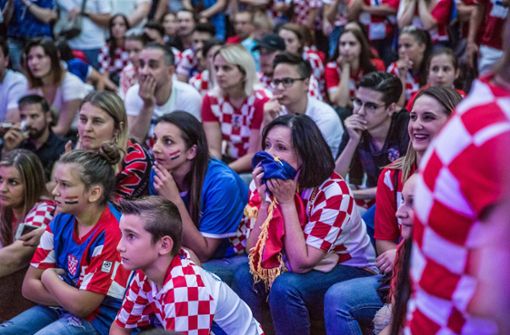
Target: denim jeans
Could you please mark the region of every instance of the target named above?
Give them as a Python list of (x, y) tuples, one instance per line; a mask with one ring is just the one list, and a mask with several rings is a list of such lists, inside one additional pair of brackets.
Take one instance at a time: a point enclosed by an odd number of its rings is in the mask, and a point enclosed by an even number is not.
[(260, 321), (265, 320), (263, 311), (267, 300), (274, 329), (276, 334), (310, 334), (311, 326), (311, 319), (322, 319), (323, 303), (323, 297), (328, 288), (336, 283), (354, 278), (370, 275), (370, 273), (362, 269), (348, 266), (339, 265), (329, 272), (325, 273), (313, 270), (307, 273), (302, 274), (286, 272), (277, 277), (268, 294), (262, 283), (254, 284), (253, 278), (249, 270), (248, 264), (239, 267), (234, 276), (233, 289), (250, 307), (256, 319)]
[(326, 332), (329, 335), (362, 335), (363, 333), (359, 323), (371, 324), (373, 317), (383, 304), (377, 292), (379, 285), (379, 280), (382, 275), (376, 275), (367, 277), (354, 279), (335, 284), (329, 288), (325, 295), (324, 302), (324, 313)]
[(24, 312), (0, 325), (0, 335), (29, 335), (33, 334), (38, 335), (75, 335), (98, 334), (90, 322), (75, 316), (66, 312), (60, 308), (53, 308), (38, 305)]
[(248, 260), (247, 255), (240, 255), (227, 258), (217, 259), (213, 259), (206, 262), (202, 264), (202, 267), (208, 271), (214, 273), (224, 281), (227, 285), (232, 286), (232, 282), (234, 277), (234, 274), (239, 267), (244, 264), (247, 264)]
[(24, 43), (22, 40), (10, 38), (9, 37), (8, 42), (9, 55), (11, 68), (17, 71), (22, 71), (21, 58), (23, 51), (24, 47)]

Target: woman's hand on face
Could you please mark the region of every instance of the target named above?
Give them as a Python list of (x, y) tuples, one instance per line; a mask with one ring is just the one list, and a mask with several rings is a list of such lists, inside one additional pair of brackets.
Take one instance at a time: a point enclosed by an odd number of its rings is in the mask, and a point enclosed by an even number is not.
[(154, 186), (158, 193), (158, 194), (162, 196), (168, 200), (173, 202), (174, 204), (181, 200), (178, 188), (173, 177), (170, 172), (165, 169), (160, 167), (155, 163), (154, 167), (156, 174), (154, 178)]
[(298, 181), (293, 180), (269, 179), (267, 185), (269, 190), (274, 196), (280, 205), (293, 204), (294, 202), (294, 196), (296, 192), (297, 188), (297, 182)]
[(407, 56), (402, 59), (399, 59), (396, 64), (400, 78), (401, 77), (405, 76), (410, 69), (412, 69), (413, 65), (413, 63)]
[(264, 173), (262, 166), (258, 165), (253, 171), (252, 173), (252, 177), (254, 181), (255, 185), (262, 200), (264, 200), (265, 195), (267, 191), (267, 187), (262, 181), (262, 180)]

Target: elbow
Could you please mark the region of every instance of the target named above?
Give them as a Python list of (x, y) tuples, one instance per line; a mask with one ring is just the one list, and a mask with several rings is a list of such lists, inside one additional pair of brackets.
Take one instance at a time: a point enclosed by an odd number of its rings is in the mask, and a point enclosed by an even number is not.
[(98, 306), (88, 306), (82, 302), (78, 299), (76, 302), (71, 305), (64, 308), (72, 314), (81, 318), (85, 318), (89, 316)]
[(302, 274), (310, 272), (316, 264), (308, 264), (308, 262), (304, 261), (290, 261), (291, 268), (293, 273)]

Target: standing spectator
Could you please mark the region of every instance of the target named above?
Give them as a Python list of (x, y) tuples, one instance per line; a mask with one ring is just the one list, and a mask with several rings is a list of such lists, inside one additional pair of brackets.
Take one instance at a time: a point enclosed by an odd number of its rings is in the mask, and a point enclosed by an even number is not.
[(19, 111), (17, 105), (17, 101), (26, 93), (27, 87), (27, 80), (22, 74), (9, 69), (9, 51), (6, 40), (0, 37), (0, 121), (18, 122), (19, 118)]
[(112, 13), (122, 14), (126, 16), (128, 21), (129, 33), (134, 33), (139, 34), (147, 21), (152, 4), (153, 0), (124, 0), (120, 1), (112, 1)]
[(152, 136), (153, 132), (153, 128), (157, 119), (164, 114), (179, 110), (188, 112), (200, 120), (200, 108), (202, 100), (200, 94), (192, 87), (173, 78), (175, 69), (174, 62), (174, 56), (172, 51), (162, 45), (152, 43), (146, 45), (140, 54), (139, 59), (140, 64), (139, 73), (139, 79), (137, 84), (128, 89), (125, 100), (125, 106), (128, 117), (129, 133), (142, 143), (147, 136)]
[(242, 45), (251, 55), (255, 61), (255, 65), (257, 70), (259, 69), (259, 52), (254, 49), (257, 44), (253, 35), (255, 31), (255, 26), (254, 21), (255, 17), (255, 13), (247, 11), (240, 11), (235, 14), (234, 19), (234, 28), (236, 35), (231, 37), (227, 39), (226, 43), (229, 44), (234, 43), (238, 43)]
[(55, 0), (40, 0), (36, 1), (26, 0), (0, 0), (0, 10), (3, 10), (5, 15), (3, 24), (8, 27), (7, 34), (10, 58), (12, 69), (21, 70), (21, 57), (25, 44), (31, 39), (37, 37), (53, 37), (52, 26), (53, 21), (57, 19), (57, 10)]
[(109, 31), (109, 38), (106, 44), (102, 48), (99, 55), (100, 72), (105, 78), (109, 78), (111, 80), (118, 86), (120, 73), (128, 64), (129, 58), (128, 52), (125, 49), (125, 35), (129, 27), (129, 23), (127, 17), (122, 14), (116, 14), (111, 17), (108, 25)]
[[(329, 58), (333, 57), (334, 54), (338, 47), (338, 41), (341, 33), (344, 27), (348, 23), (347, 12), (347, 4), (342, 0), (322, 0), (323, 4), (323, 21), (322, 30), (325, 35), (328, 36), (328, 52), (327, 57)], [(354, 4), (355, 0), (350, 3)]]
[(98, 0), (87, 0), (85, 8), (83, 12), (81, 10), (82, 0), (56, 0), (61, 8), (61, 14), (65, 14), (62, 18), (70, 20), (78, 15), (82, 15), (82, 22), (81, 33), (76, 37), (69, 40), (69, 44), (72, 49), (80, 50), (85, 54), (88, 61), (94, 68), (99, 69), (99, 63), (98, 61), (101, 48), (105, 45), (105, 27), (107, 27), (111, 16), (111, 10), (110, 1)]
[[(503, 56), (493, 73), (474, 82), (471, 92), (457, 108), (455, 113), (428, 150), (422, 162), (415, 197), (416, 210), (413, 240), (413, 252), (411, 260), (411, 274), (413, 291), (408, 306), (406, 332), (416, 334), (437, 334), (441, 333), (458, 334), (497, 334), (502, 332), (497, 323), (507, 323), (508, 316), (499, 312), (491, 313), (481, 308), (473, 298), (479, 295), (482, 288), (489, 289), (490, 294), (500, 294), (496, 287), (487, 286), (493, 274), (480, 271), (475, 260), (483, 248), (490, 248), (495, 241), (486, 238), (487, 232), (496, 224), (493, 220), (499, 206), (504, 203), (507, 189), (509, 157), (507, 151), (510, 141), (510, 123), (508, 101), (510, 93), (510, 19), (508, 16), (503, 31)], [(496, 306), (495, 311), (504, 306)], [(500, 256), (484, 254), (489, 257)]]
[(61, 136), (65, 136), (70, 130), (81, 100), (87, 93), (89, 89), (80, 79), (66, 70), (61, 64), (57, 48), (52, 40), (45, 38), (30, 41), (25, 48), (24, 59), (24, 68), (27, 74), (29, 86), (29, 92), (43, 96), (56, 111), (57, 115), (53, 129), (54, 133)]
[[(204, 127), (211, 155), (227, 162), (232, 169), (238, 172), (245, 172), (250, 170), (252, 157), (259, 147), (261, 126), (263, 117), (263, 107), (268, 98), (267, 92), (263, 89), (255, 87), (258, 83), (254, 61), (243, 47), (238, 45), (228, 45), (221, 48), (214, 57), (214, 64), (217, 86), (215, 90), (208, 92), (204, 98), (202, 108), (202, 115)], [(222, 141), (226, 141), (226, 151), (222, 151)]]
[(177, 35), (179, 40), (178, 45), (182, 48), (179, 50), (183, 51), (192, 47), (192, 34), (195, 28), (197, 22), (197, 18), (192, 10), (182, 9), (177, 12), (177, 18), (178, 26)]
[(209, 22), (214, 25), (216, 31), (215, 38), (220, 41), (224, 41), (226, 37), (226, 19), (224, 11), (227, 5), (227, 0), (183, 0), (184, 6), (189, 9), (194, 9), (198, 16), (199, 22)]

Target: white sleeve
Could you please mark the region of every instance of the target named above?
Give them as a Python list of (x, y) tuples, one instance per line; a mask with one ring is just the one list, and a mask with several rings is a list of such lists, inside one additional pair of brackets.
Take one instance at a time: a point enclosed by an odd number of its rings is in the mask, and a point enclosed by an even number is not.
[(110, 1), (100, 0), (98, 1), (97, 2), (97, 13), (103, 14), (108, 13), (109, 13), (113, 10), (112, 9)]
[(143, 107), (143, 102), (139, 96), (138, 94), (139, 86), (140, 85), (136, 84), (135, 85), (129, 88), (127, 92), (124, 100), (126, 112), (128, 116), (137, 116), (140, 114), (141, 110)]
[(202, 97), (198, 91), (190, 85), (185, 84), (185, 94), (183, 94), (183, 99), (178, 103), (179, 109), (187, 112), (191, 114), (196, 117), (201, 122), (201, 115)]
[(64, 102), (77, 99), (83, 99), (88, 92), (90, 88), (86, 85), (76, 76), (70, 72), (66, 72), (63, 80), (61, 85), (62, 93), (62, 99)]
[(19, 75), (18, 79), (12, 83), (12, 85), (8, 88), (7, 97), (7, 109), (17, 108), (18, 106), (18, 102), (20, 98), (27, 94), (27, 82), (24, 76), (20, 75)]

